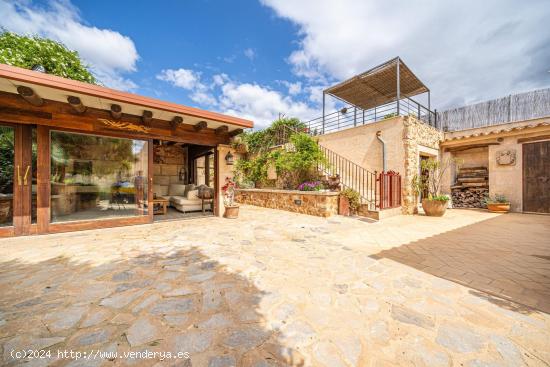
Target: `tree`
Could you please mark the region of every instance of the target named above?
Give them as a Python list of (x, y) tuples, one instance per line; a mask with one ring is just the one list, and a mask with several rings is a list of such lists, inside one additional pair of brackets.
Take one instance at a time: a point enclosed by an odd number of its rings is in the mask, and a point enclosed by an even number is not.
[(0, 63), (30, 69), (36, 65), (40, 65), (44, 67), (47, 73), (71, 79), (94, 84), (97, 84), (97, 80), (81, 60), (79, 54), (75, 51), (70, 50), (61, 43), (48, 39), (37, 36), (22, 36), (11, 32), (3, 31), (0, 35)]

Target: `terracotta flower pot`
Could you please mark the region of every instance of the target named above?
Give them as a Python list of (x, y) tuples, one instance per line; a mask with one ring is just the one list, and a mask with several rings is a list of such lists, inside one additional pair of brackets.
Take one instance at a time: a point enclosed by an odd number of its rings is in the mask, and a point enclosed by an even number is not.
[(339, 206), (338, 211), (339, 215), (348, 216), (352, 215), (351, 214), (349, 199), (346, 197), (342, 195), (340, 195), (339, 198)]
[(448, 205), (448, 201), (432, 200), (427, 199), (423, 199), (422, 202), (422, 208), (423, 208), (426, 215), (429, 216), (440, 217), (444, 215), (446, 211)]
[(224, 217), (230, 219), (234, 219), (238, 218), (239, 211), (239, 207), (238, 205), (234, 205), (232, 206), (225, 206)]
[(510, 210), (510, 203), (487, 203), (487, 208), (489, 212), (496, 213), (508, 213)]

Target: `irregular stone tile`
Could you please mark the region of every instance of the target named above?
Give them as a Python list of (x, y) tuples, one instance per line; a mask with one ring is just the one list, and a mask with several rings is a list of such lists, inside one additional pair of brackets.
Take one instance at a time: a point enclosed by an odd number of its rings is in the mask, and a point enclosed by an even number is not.
[(196, 291), (195, 291), (190, 288), (184, 287), (179, 288), (173, 289), (167, 292), (163, 293), (164, 296), (171, 297), (183, 296), (190, 295), (196, 293)]
[(164, 273), (160, 276), (160, 280), (168, 281), (177, 279), (178, 278), (181, 276), (181, 273), (177, 272), (169, 271), (167, 272), (162, 272)]
[(313, 347), (313, 355), (317, 362), (317, 365), (321, 366), (332, 367), (346, 367), (346, 365), (339, 356), (338, 351), (336, 347), (330, 343), (326, 342), (318, 342)]
[(223, 303), (223, 297), (219, 292), (213, 291), (215, 292), (207, 292), (209, 293), (203, 295), (202, 310), (202, 312), (207, 313), (220, 309)]
[(160, 296), (156, 294), (153, 294), (144, 299), (144, 300), (135, 306), (132, 310), (133, 313), (138, 313), (142, 310), (146, 308), (155, 302), (160, 299)]
[(248, 350), (258, 346), (268, 339), (269, 333), (259, 328), (255, 327), (248, 327), (235, 330), (229, 333), (228, 337), (225, 337), (222, 343), (223, 345), (231, 348), (238, 349)]
[(478, 334), (471, 330), (457, 325), (444, 324), (440, 326), (436, 339), (437, 343), (451, 350), (462, 353), (468, 353), (478, 351), (483, 347), (483, 340)]
[(513, 342), (506, 338), (500, 335), (492, 335), (491, 339), (500, 355), (501, 355), (505, 364), (509, 366), (519, 366), (524, 364), (525, 362), (522, 357), (522, 353), (520, 351)]
[(125, 283), (121, 284), (117, 287), (115, 291), (118, 292), (123, 292), (130, 289), (141, 289), (146, 288), (152, 284), (154, 282), (150, 279), (147, 279), (143, 280), (129, 283)]
[(40, 297), (36, 297), (16, 304), (13, 307), (17, 309), (30, 307), (33, 306), (37, 305), (43, 302), (42, 298)]
[(49, 330), (54, 333), (63, 330), (71, 328), (77, 324), (80, 320), (87, 310), (87, 307), (69, 307), (69, 308), (55, 312), (45, 315), (43, 319)]
[(111, 316), (111, 312), (105, 309), (99, 309), (89, 313), (84, 319), (79, 327), (84, 328), (94, 326), (106, 320)]
[(387, 322), (382, 320), (377, 320), (371, 324), (368, 330), (368, 337), (377, 342), (384, 344), (388, 342), (390, 338)]
[(207, 271), (209, 272), (205, 272), (194, 275), (187, 277), (187, 280), (191, 282), (202, 282), (208, 280), (212, 278), (216, 275), (216, 273), (211, 271)]
[(113, 287), (110, 283), (106, 282), (102, 282), (100, 283), (95, 283), (88, 285), (85, 287), (81, 288), (80, 292), (76, 295), (75, 300), (77, 302), (82, 302), (91, 303), (106, 297), (110, 295), (113, 291)]
[(154, 326), (150, 319), (144, 317), (135, 321), (130, 328), (126, 331), (126, 337), (131, 347), (133, 347), (151, 342), (159, 338), (158, 333), (158, 328)]
[(122, 293), (118, 293), (110, 297), (104, 299), (99, 303), (101, 306), (105, 306), (114, 308), (119, 309), (124, 307), (139, 297), (144, 293), (144, 290), (131, 290)]
[(315, 330), (307, 323), (303, 321), (299, 320), (286, 325), (282, 330), (283, 332), (282, 338), (293, 346), (299, 347), (303, 347), (311, 344), (315, 341), (316, 334)]
[(133, 322), (135, 318), (134, 317), (132, 314), (126, 313), (117, 313), (115, 317), (112, 319), (111, 319), (110, 323), (115, 324), (129, 324)]
[(211, 357), (208, 362), (208, 367), (235, 367), (236, 365), (236, 361), (235, 357), (226, 355), (224, 356), (219, 356)]
[(171, 326), (181, 326), (185, 324), (186, 324), (189, 319), (190, 318), (186, 315), (167, 315), (163, 316), (164, 320)]
[(174, 299), (162, 300), (157, 303), (151, 308), (150, 313), (154, 315), (166, 315), (191, 312), (194, 304), (192, 299), (188, 298), (186, 299)]
[(418, 312), (412, 310), (405, 307), (396, 305), (392, 305), (391, 315), (393, 319), (400, 321), (404, 323), (415, 325), (424, 328), (428, 329), (432, 328), (435, 324), (432, 318), (428, 316)]
[[(287, 347), (281, 346), (280, 344), (272, 343), (267, 342), (262, 345), (262, 349), (268, 352), (270, 356), (274, 356), (277, 360), (286, 365), (301, 366), (306, 366), (304, 356), (295, 349)], [(265, 360), (258, 361), (254, 366), (280, 366), (280, 364), (270, 359), (269, 362)]]
[(196, 353), (201, 353), (208, 349), (212, 344), (212, 336), (211, 332), (207, 331), (191, 331), (181, 335), (177, 335), (174, 339), (176, 350), (188, 352), (192, 355)]
[(361, 341), (358, 336), (354, 335), (347, 334), (334, 338), (333, 343), (338, 347), (341, 352), (343, 356), (351, 365), (356, 366), (358, 365), (362, 347), (361, 345)]
[(231, 322), (226, 315), (220, 313), (212, 316), (208, 319), (199, 323), (198, 326), (202, 329), (216, 329), (223, 328), (231, 324)]
[(76, 345), (81, 346), (88, 346), (97, 344), (101, 344), (107, 342), (112, 335), (113, 329), (109, 328), (105, 328), (103, 329), (98, 329), (81, 333), (75, 340)]
[(133, 273), (129, 271), (123, 271), (113, 275), (111, 279), (116, 282), (124, 281), (128, 281), (129, 280), (133, 277)]

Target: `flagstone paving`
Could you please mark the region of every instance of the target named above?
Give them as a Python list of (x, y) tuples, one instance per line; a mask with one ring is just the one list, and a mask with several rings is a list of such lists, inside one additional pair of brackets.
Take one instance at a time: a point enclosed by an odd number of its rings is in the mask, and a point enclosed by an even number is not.
[[(550, 216), (512, 214), (498, 215), (481, 211), (451, 210), (442, 218), (396, 216), (377, 223), (339, 216), (327, 219), (243, 205), (239, 219), (205, 218), (65, 234), (0, 240), (0, 365), (53, 366), (311, 366), (546, 366), (550, 365)], [(52, 353), (50, 358), (20, 358), (15, 352), (41, 349)], [(189, 353), (166, 360), (152, 352)], [(76, 352), (85, 353), (86, 359), (76, 359)], [(124, 352), (139, 352), (130, 357)]]

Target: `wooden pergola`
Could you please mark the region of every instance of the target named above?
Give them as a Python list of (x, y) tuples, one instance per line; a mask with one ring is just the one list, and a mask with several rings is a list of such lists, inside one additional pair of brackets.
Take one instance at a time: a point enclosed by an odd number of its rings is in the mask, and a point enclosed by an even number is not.
[(404, 97), (409, 97), (424, 93), (428, 93), (428, 109), (430, 109), (430, 90), (425, 85), (410, 69), (401, 59), (399, 56), (384, 63), (329, 88), (323, 91), (323, 120), (325, 115), (325, 98), (327, 94), (364, 110), (368, 110), (395, 101), (397, 104), (397, 112), (399, 115), (399, 101)]

